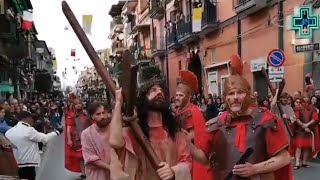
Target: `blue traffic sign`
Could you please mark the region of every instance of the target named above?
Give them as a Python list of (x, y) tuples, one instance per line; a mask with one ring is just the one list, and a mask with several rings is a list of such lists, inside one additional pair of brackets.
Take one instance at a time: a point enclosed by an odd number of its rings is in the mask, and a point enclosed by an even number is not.
[(285, 56), (283, 51), (279, 49), (275, 49), (273, 50), (269, 53), (269, 54), (267, 58), (267, 62), (270, 66), (275, 67), (279, 67), (283, 65), (285, 61)]

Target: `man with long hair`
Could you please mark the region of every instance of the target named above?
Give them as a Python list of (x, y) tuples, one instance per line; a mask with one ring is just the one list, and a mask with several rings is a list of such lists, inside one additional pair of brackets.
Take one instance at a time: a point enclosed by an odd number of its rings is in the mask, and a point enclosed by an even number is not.
[[(140, 79), (143, 83), (139, 83), (139, 89), (136, 106), (138, 122), (145, 136), (146, 136), (157, 156), (161, 162), (159, 165), (160, 169), (154, 170), (149, 162), (146, 158), (145, 154), (134, 138), (132, 133), (123, 131), (121, 129), (122, 121), (112, 121), (110, 126), (110, 145), (116, 150), (119, 160), (123, 167), (124, 171), (128, 174), (127, 178), (134, 180), (155, 180), (159, 179), (164, 180), (169, 180), (174, 178), (176, 180), (191, 180), (191, 176), (190, 172), (191, 168), (191, 157), (187, 149), (185, 136), (180, 131), (178, 123), (174, 118), (169, 108), (170, 104), (168, 99), (168, 94), (164, 79), (160, 75), (160, 70), (155, 67), (148, 67), (142, 70), (142, 75)], [(113, 169), (111, 175), (113, 179), (117, 179), (113, 174)]]

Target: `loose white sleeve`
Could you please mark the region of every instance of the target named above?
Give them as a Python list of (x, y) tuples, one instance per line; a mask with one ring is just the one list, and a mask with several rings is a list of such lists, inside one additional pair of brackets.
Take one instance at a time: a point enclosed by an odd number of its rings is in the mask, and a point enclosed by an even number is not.
[(32, 141), (37, 142), (41, 142), (45, 144), (49, 143), (47, 142), (49, 141), (60, 134), (58, 133), (60, 132), (56, 131), (46, 134), (36, 131), (34, 128), (30, 128), (30, 131), (28, 133), (28, 138)]

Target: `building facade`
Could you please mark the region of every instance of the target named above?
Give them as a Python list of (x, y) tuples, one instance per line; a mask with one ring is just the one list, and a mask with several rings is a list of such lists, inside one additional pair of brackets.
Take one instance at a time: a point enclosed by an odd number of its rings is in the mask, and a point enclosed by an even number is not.
[[(169, 44), (167, 42), (168, 54), (170, 95), (173, 96), (179, 69), (188, 69), (194, 71), (201, 81), (200, 91), (205, 95), (209, 93), (214, 94), (221, 95), (223, 90), (223, 83), (225, 79), (229, 74), (228, 69), (229, 58), (231, 54), (239, 54), (245, 62), (244, 76), (248, 79), (252, 86), (253, 90), (258, 92), (261, 97), (268, 95), (268, 88), (267, 83), (260, 71), (254, 68), (256, 65), (266, 64), (268, 53), (274, 49), (281, 49), (285, 52), (286, 60), (284, 63), (284, 78), (287, 80), (285, 90), (290, 93), (297, 91), (304, 91), (304, 75), (311, 72), (316, 83), (319, 87), (319, 60), (317, 52), (311, 53), (296, 53), (294, 50), (295, 45), (307, 43), (312, 43), (312, 40), (298, 39), (295, 31), (290, 30), (291, 18), (296, 7), (303, 5), (304, 1), (279, 1), (266, 0), (262, 2), (254, 0), (240, 1), (238, 0), (226, 1), (203, 0), (205, 1), (177, 0), (176, 1), (166, 2), (166, 12), (171, 14), (173, 11), (181, 13), (180, 15), (172, 15), (168, 16), (171, 22), (175, 22), (167, 32), (173, 39), (173, 43)], [(198, 21), (194, 13), (198, 13), (194, 10), (201, 6), (201, 28), (197, 28), (196, 22), (191, 21)], [(316, 42), (317, 34), (320, 30), (315, 30), (313, 42)], [(317, 7), (313, 7), (316, 14), (319, 11)], [(180, 32), (183, 27), (187, 29)]]
[[(303, 5), (312, 6), (313, 14), (320, 16), (319, 0), (306, 1), (302, 0), (293, 1), (287, 0), (188, 0), (149, 0), (148, 4), (145, 0), (129, 1), (125, 0), (113, 5), (109, 13), (113, 17), (122, 17), (122, 28), (120, 38), (124, 48), (130, 49), (138, 54), (140, 50), (151, 51), (151, 61), (158, 65), (167, 77), (170, 90), (170, 97), (174, 96), (177, 79), (180, 70), (189, 70), (194, 72), (199, 80), (199, 92), (204, 95), (213, 94), (222, 95), (224, 80), (229, 76), (229, 57), (233, 54), (238, 54), (245, 63), (244, 74), (252, 86), (252, 91), (257, 91), (260, 97), (268, 96), (268, 82), (261, 71), (261, 67), (265, 67), (268, 71), (267, 58), (270, 52), (275, 49), (280, 49), (285, 53), (284, 72), (284, 77), (286, 81), (285, 91), (291, 93), (295, 91), (304, 92), (305, 84), (305, 74), (311, 73), (319, 89), (320, 83), (320, 60), (318, 51), (297, 53), (294, 47), (298, 45), (315, 43), (320, 37), (318, 27), (313, 32), (313, 38), (299, 38), (296, 31), (292, 29), (292, 17), (296, 12), (296, 8)], [(118, 54), (113, 49), (113, 54)], [(272, 84), (276, 86), (277, 82)]]

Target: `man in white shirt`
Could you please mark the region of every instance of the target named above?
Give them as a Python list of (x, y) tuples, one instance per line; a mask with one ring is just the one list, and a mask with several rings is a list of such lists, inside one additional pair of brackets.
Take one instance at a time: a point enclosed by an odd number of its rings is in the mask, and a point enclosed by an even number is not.
[(34, 122), (33, 116), (30, 112), (26, 111), (22, 111), (18, 116), (20, 120), (17, 125), (12, 128), (5, 133), (5, 135), (17, 148), (12, 151), (14, 151), (14, 155), (19, 167), (19, 178), (31, 180), (35, 180), (36, 174), (35, 167), (38, 167), (40, 162), (40, 155), (38, 145), (39, 141), (45, 144), (52, 139), (57, 136), (61, 134), (63, 130), (62, 128), (58, 128), (58, 129), (52, 132), (47, 134), (41, 133), (35, 130), (33, 126)]

